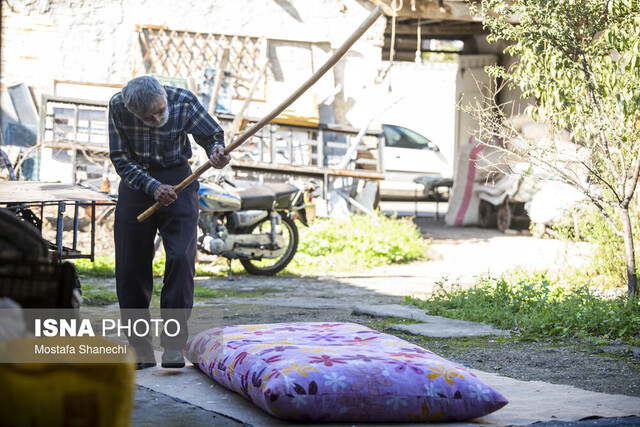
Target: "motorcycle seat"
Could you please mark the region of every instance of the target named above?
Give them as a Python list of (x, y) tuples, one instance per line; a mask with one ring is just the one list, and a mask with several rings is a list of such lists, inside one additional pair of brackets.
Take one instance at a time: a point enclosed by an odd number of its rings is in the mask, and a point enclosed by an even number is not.
[(276, 205), (275, 206), (276, 209), (286, 209), (291, 207), (293, 203), (295, 197), (299, 190), (296, 186), (286, 183), (271, 183), (269, 184), (264, 184), (267, 188), (274, 192), (275, 196)]
[(238, 191), (237, 194), (240, 197), (242, 210), (269, 210), (274, 208), (276, 197), (274, 191), (264, 186), (252, 187)]

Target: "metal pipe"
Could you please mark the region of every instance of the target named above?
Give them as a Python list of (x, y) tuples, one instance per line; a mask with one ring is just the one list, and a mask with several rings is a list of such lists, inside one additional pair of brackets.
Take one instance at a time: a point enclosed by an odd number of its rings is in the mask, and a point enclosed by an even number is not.
[(63, 215), (66, 209), (66, 205), (65, 202), (58, 202), (58, 216), (57, 220), (56, 241), (56, 248), (58, 256), (58, 262), (62, 261), (63, 247)]
[(73, 250), (76, 251), (77, 247), (78, 226), (79, 221), (78, 218), (79, 211), (79, 207), (78, 203), (75, 203), (74, 212), (73, 236)]
[(96, 210), (96, 202), (92, 200), (91, 205), (92, 209), (90, 210), (92, 211), (91, 218), (91, 246), (90, 259), (93, 263), (95, 255), (95, 240)]

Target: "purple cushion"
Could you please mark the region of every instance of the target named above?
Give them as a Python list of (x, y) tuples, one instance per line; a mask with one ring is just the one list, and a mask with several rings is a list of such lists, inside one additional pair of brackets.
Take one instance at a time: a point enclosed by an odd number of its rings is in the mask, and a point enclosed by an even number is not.
[(226, 388), (241, 394), (268, 413), (282, 419), (324, 421), (432, 421), (463, 420), (483, 416), (499, 409), (508, 403), (502, 395), (481, 381), (469, 371), (427, 350), (391, 335), (385, 334), (360, 325), (348, 323), (283, 323), (279, 324), (246, 325), (215, 328), (202, 332), (187, 343), (186, 356), (195, 365)]

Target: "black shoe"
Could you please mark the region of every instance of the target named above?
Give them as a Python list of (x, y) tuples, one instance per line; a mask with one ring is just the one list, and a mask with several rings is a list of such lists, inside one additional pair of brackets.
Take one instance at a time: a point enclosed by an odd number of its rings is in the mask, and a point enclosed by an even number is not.
[(136, 370), (140, 370), (152, 367), (154, 367), (158, 364), (154, 361), (152, 362), (137, 362), (136, 365)]
[(165, 349), (165, 350), (162, 356), (162, 362), (161, 364), (162, 368), (182, 368), (185, 366), (185, 362), (182, 350), (171, 350)]
[(154, 367), (157, 365), (154, 352), (152, 347), (148, 348), (141, 349), (141, 348), (136, 349), (136, 370), (146, 369), (147, 368)]

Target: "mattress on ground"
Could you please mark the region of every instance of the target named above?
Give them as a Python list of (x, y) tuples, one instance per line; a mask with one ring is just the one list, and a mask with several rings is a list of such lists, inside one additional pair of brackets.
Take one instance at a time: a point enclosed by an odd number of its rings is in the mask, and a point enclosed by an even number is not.
[(501, 394), (480, 380), (468, 370), (429, 351), (394, 336), (382, 333), (360, 325), (348, 323), (282, 323), (278, 324), (244, 325), (214, 328), (200, 333), (187, 343), (186, 356), (195, 365), (223, 386), (240, 394), (271, 415), (283, 419), (317, 421), (433, 421), (464, 420), (479, 417), (500, 409), (509, 402)]

